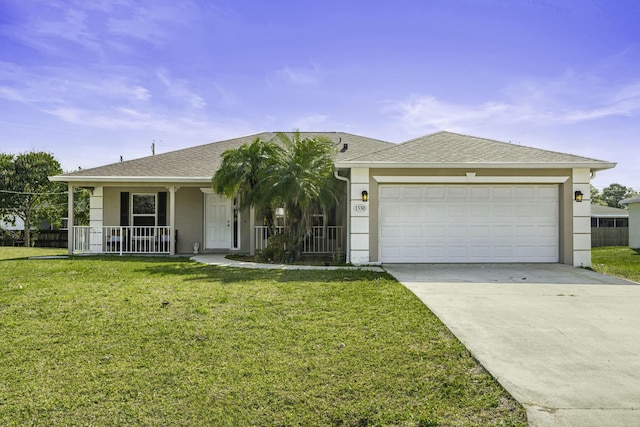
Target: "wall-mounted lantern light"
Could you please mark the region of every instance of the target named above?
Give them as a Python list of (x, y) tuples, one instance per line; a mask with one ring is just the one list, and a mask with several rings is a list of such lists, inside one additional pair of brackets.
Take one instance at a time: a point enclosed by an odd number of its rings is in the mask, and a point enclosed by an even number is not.
[(578, 190), (579, 191), (575, 191), (574, 195), (575, 197), (575, 201), (578, 202), (582, 202), (583, 198), (583, 194), (582, 192)]
[(363, 190), (362, 193), (362, 200), (363, 202), (367, 202), (368, 200), (368, 192), (365, 190)]

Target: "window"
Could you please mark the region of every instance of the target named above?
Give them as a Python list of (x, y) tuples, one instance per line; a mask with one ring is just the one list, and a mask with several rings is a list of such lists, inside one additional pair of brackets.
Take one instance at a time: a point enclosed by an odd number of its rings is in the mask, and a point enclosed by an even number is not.
[(156, 194), (132, 194), (132, 217), (134, 226), (156, 226), (156, 221), (157, 208), (156, 199)]
[(285, 211), (283, 207), (280, 207), (275, 209), (275, 226), (278, 227), (284, 227), (285, 225)]
[(324, 231), (326, 222), (325, 221), (326, 218), (324, 214), (312, 214), (312, 224), (313, 236), (317, 238), (324, 238)]
[(617, 218), (616, 221), (616, 227), (628, 227), (629, 225), (629, 219), (627, 218)]
[(613, 218), (600, 218), (599, 221), (599, 227), (607, 227), (607, 228), (611, 227), (615, 227), (615, 219)]

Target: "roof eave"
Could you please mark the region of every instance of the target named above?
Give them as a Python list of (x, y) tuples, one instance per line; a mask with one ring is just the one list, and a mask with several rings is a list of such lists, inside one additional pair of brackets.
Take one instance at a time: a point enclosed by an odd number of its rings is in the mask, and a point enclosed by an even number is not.
[(60, 175), (48, 177), (51, 182), (66, 182), (70, 183), (77, 182), (92, 182), (115, 183), (211, 183), (211, 176), (201, 177), (178, 177), (144, 176), (88, 176)]
[(560, 169), (587, 168), (595, 171), (599, 171), (614, 168), (617, 163), (596, 161), (592, 162), (567, 162), (551, 163), (547, 162), (531, 163), (497, 162), (412, 162), (395, 162), (385, 161), (381, 162), (359, 161), (346, 161), (344, 162), (336, 162), (336, 168), (393, 168), (456, 169), (467, 168), (490, 169), (519, 168), (530, 169)]

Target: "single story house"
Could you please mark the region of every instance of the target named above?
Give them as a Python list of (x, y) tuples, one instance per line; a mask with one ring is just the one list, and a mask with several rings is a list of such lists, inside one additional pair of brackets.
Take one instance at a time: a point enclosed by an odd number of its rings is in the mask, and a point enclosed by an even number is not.
[(627, 209), (616, 208), (608, 206), (598, 205), (593, 204), (591, 207), (591, 224), (592, 228), (625, 228), (629, 226), (629, 210)]
[(599, 205), (591, 204), (591, 247), (614, 246), (627, 246), (629, 242), (629, 210)]
[[(313, 231), (305, 245), (304, 252), (327, 253), (342, 251), (353, 264), (388, 263), (540, 262), (587, 266), (591, 265), (590, 178), (598, 171), (615, 167), (615, 163), (443, 131), (397, 144), (341, 132), (301, 132), (302, 137), (325, 136), (334, 141), (338, 149), (335, 161), (335, 178), (344, 182), (344, 194), (334, 209), (313, 220)], [(69, 251), (75, 253), (190, 253), (194, 250), (251, 253), (264, 247), (267, 230), (252, 208), (240, 211), (237, 198), (229, 200), (211, 191), (211, 179), (220, 164), (222, 152), (251, 142), (257, 137), (270, 141), (276, 133), (267, 132), (50, 177), (53, 181), (68, 182), (71, 206), (74, 186), (91, 189), (89, 227), (72, 227)]]
[(635, 249), (640, 249), (640, 196), (633, 196), (633, 197), (620, 201), (620, 203), (628, 206), (629, 214), (629, 247)]

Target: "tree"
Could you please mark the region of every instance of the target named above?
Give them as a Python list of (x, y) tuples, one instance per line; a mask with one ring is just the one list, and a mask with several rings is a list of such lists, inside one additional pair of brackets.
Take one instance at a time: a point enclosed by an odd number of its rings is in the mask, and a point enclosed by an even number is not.
[(24, 246), (31, 246), (31, 235), (32, 229), (43, 221), (47, 221), (54, 225), (59, 225), (66, 202), (65, 188), (62, 184), (50, 182), (48, 176), (60, 174), (62, 170), (58, 161), (49, 153), (35, 151), (17, 155), (9, 154), (0, 154), (0, 216), (5, 219), (21, 218), (24, 222), (25, 228)]
[(241, 195), (241, 208), (255, 205), (259, 198), (255, 191), (257, 185), (266, 166), (274, 158), (277, 148), (276, 143), (263, 141), (259, 138), (255, 138), (251, 144), (244, 144), (238, 148), (227, 150), (222, 153), (222, 161), (221, 165), (212, 178), (212, 187), (217, 193), (230, 198)]
[[(74, 224), (69, 224), (69, 227), (76, 225), (89, 225), (90, 217), (90, 191), (84, 188), (74, 187)], [(67, 217), (68, 215), (68, 208), (67, 210)]]
[(591, 200), (591, 204), (600, 205), (606, 205), (606, 204), (603, 200), (602, 195), (596, 187), (592, 185), (590, 185), (590, 190), (591, 195), (590, 200)]
[(240, 193), (241, 199), (241, 207), (253, 206), (262, 211), (270, 225), (273, 225), (273, 210), (278, 207), (284, 207), (290, 237), (294, 245), (294, 257), (300, 250), (305, 237), (311, 228), (310, 218), (313, 212), (332, 207), (338, 199), (340, 182), (333, 177), (335, 146), (331, 140), (323, 137), (309, 138), (302, 138), (300, 132), (295, 132), (292, 137), (282, 133), (278, 133), (275, 140), (265, 142), (257, 138), (250, 144), (245, 144), (237, 149), (227, 150), (222, 155), (222, 164), (212, 179), (212, 188), (218, 193), (230, 198)]
[(222, 153), (222, 161), (221, 165), (212, 178), (212, 187), (215, 192), (229, 198), (239, 196), (241, 210), (253, 205), (269, 221), (268, 225), (273, 226), (272, 216), (272, 209), (268, 199), (260, 195), (257, 187), (264, 171), (276, 155), (277, 145), (271, 141), (264, 142), (259, 138), (255, 138), (251, 144), (244, 144), (238, 148), (227, 150)]
[(638, 194), (636, 191), (629, 187), (624, 186), (616, 183), (612, 183), (607, 187), (604, 188), (602, 194), (602, 199), (604, 203), (608, 206), (618, 208), (625, 208), (626, 206), (620, 204), (619, 202), (624, 199), (632, 197)]
[(284, 206), (290, 234), (293, 242), (295, 255), (300, 251), (305, 237), (309, 234), (312, 224), (310, 220), (313, 213), (331, 208), (337, 201), (340, 183), (333, 175), (334, 168), (335, 146), (332, 141), (324, 137), (302, 138), (300, 132), (296, 131), (291, 137), (284, 133), (278, 133), (277, 138), (280, 143), (272, 162), (269, 162), (258, 185), (260, 196), (265, 198), (272, 206), (279, 205)]

